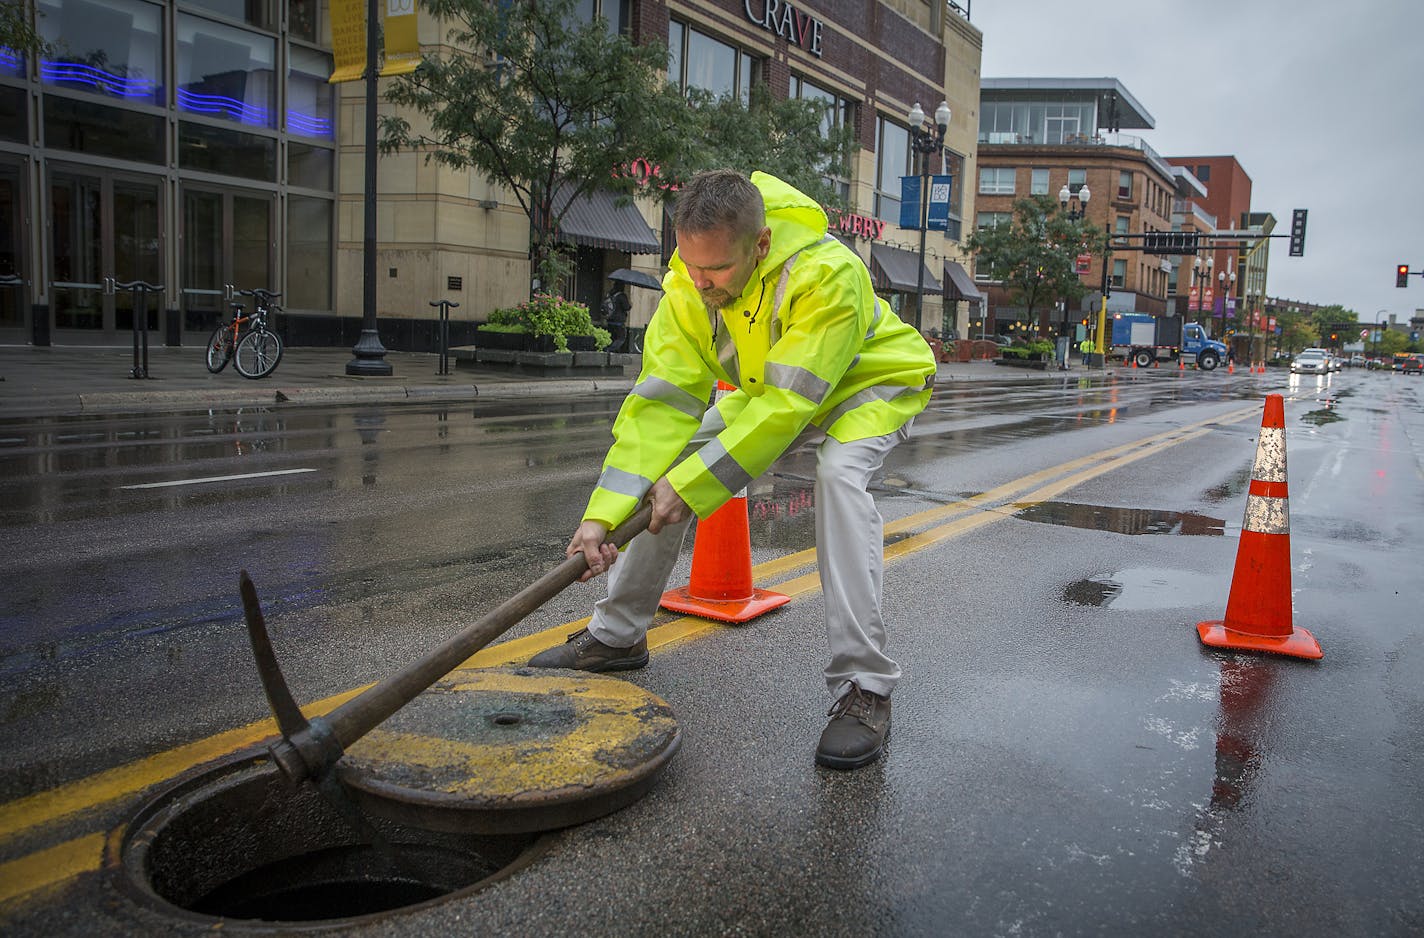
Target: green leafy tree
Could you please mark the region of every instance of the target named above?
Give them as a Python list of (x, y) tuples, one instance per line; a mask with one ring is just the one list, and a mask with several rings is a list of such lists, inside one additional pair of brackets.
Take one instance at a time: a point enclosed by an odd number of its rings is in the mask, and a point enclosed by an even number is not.
[(51, 48), (35, 28), (30, 18), (29, 4), (23, 0), (0, 0), (0, 48), (6, 48), (25, 54), (42, 54)]
[(1013, 304), (1025, 306), (1031, 321), (1035, 309), (1044, 308), (1061, 299), (1071, 307), (1089, 291), (1076, 271), (1076, 256), (1085, 252), (1104, 257), (1104, 263), (1110, 263), (1110, 256), (1104, 256), (1107, 246), (1106, 234), (1090, 223), (1070, 219), (1049, 196), (1032, 196), (1015, 201), (1011, 220), (1005, 223), (976, 230), (967, 241), (967, 247), (976, 257), (976, 268), (1003, 284)]
[[(555, 289), (572, 267), (557, 243), (558, 225), (571, 200), (599, 188), (631, 195), (637, 183), (623, 170), (639, 158), (664, 165), (683, 148), (688, 122), (686, 102), (660, 77), (668, 54), (661, 44), (634, 45), (627, 37), (611, 32), (602, 17), (582, 23), (575, 14), (575, 0), (515, 0), (504, 4), (480, 0), (425, 0), (425, 9), (446, 27), (446, 42), (414, 72), (388, 82), (385, 96), (405, 112), (381, 118), (381, 152), (413, 148), (444, 167), (475, 172), (512, 193), (530, 220), (533, 269), (544, 289)], [(406, 114), (420, 115), (418, 127)]]
[(682, 148), (669, 163), (673, 180), (685, 179), (699, 171), (722, 168), (738, 170), (746, 174), (759, 170), (777, 176), (828, 207), (845, 208), (845, 200), (832, 179), (848, 177), (848, 160), (855, 144), (853, 127), (835, 127), (828, 118), (825, 102), (812, 99), (776, 99), (764, 85), (753, 85), (747, 103), (732, 95), (715, 96), (701, 89), (688, 89), (687, 98), (693, 129), (682, 141)]

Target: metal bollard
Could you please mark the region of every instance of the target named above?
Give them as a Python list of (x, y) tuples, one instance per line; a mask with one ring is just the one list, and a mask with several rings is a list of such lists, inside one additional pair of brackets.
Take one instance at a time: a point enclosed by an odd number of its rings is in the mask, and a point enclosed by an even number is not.
[(449, 375), (449, 310), (461, 306), (458, 302), (447, 300), (429, 302), (430, 307), (440, 307), (440, 322), (439, 333), (440, 353), (438, 375)]
[(130, 291), (134, 296), (133, 321), (132, 327), (133, 339), (133, 365), (130, 377), (137, 379), (148, 379), (148, 345), (147, 298), (149, 292), (161, 292), (165, 289), (163, 285), (153, 284), (140, 280), (123, 283), (118, 283), (112, 278), (106, 278), (108, 288)]

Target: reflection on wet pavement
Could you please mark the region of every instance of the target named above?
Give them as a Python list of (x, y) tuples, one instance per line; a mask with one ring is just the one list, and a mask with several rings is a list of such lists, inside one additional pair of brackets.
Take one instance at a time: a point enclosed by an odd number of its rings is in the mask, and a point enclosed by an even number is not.
[(1156, 568), (1135, 568), (1081, 580), (1066, 586), (1063, 592), (1063, 600), (1076, 605), (1106, 607), (1126, 611), (1192, 607), (1219, 598), (1223, 606), (1228, 592), (1225, 578), (1185, 571)]
[(1088, 505), (1052, 501), (1034, 503), (1021, 507), (1013, 517), (1030, 521), (1131, 535), (1150, 534), (1168, 534), (1221, 536), (1224, 532), (1225, 520), (1189, 512)]

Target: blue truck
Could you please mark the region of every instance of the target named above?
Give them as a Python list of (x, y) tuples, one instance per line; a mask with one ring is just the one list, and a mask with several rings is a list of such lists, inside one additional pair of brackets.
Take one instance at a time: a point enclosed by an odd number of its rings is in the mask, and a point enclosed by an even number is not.
[(1201, 324), (1190, 322), (1183, 324), (1181, 317), (1158, 317), (1143, 313), (1115, 313), (1112, 318), (1109, 357), (1135, 362), (1138, 367), (1150, 367), (1160, 361), (1194, 363), (1203, 370), (1211, 371), (1225, 360), (1227, 353), (1226, 345), (1210, 338)]

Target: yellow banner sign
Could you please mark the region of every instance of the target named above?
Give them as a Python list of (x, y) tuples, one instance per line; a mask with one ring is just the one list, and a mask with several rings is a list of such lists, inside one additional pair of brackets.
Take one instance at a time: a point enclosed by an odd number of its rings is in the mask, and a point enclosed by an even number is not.
[(385, 0), (384, 35), (384, 64), (379, 73), (386, 77), (413, 72), (421, 62), (417, 27), (416, 0)]
[(335, 67), (328, 83), (359, 80), (363, 77), (366, 61), (366, 39), (365, 20), (366, 0), (330, 0), (330, 10)]
[[(331, 0), (332, 36), (335, 66), (328, 83), (362, 80), (366, 70), (366, 36), (365, 25), (367, 0)], [(384, 63), (380, 71), (380, 76), (387, 77), (413, 72), (420, 63), (416, 0), (383, 0)]]

